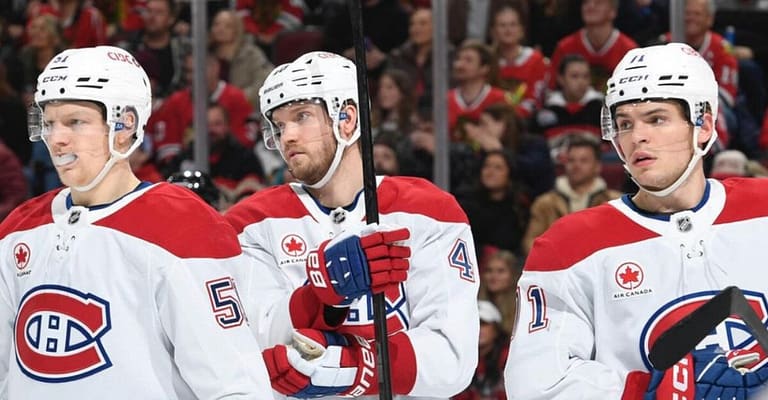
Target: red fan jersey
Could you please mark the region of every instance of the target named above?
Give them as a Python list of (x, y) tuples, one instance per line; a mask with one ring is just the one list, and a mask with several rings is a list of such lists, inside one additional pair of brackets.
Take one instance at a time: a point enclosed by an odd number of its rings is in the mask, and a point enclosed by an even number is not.
[(523, 46), (517, 57), (511, 63), (501, 58), (499, 64), (500, 87), (512, 93), (514, 104), (518, 105), (517, 109), (526, 117), (530, 116), (540, 105), (542, 101), (542, 96), (548, 80), (549, 66), (548, 61), (540, 51), (532, 48)]
[(581, 29), (565, 37), (559, 41), (550, 61), (551, 70), (549, 81), (549, 87), (553, 90), (556, 86), (556, 79), (560, 62), (565, 55), (572, 54), (578, 54), (584, 57), (590, 65), (592, 77), (592, 86), (599, 91), (603, 91), (607, 80), (626, 52), (639, 46), (634, 40), (615, 28), (603, 48), (595, 49), (587, 38), (585, 29)]
[[(183, 89), (172, 94), (157, 111), (152, 114), (147, 125), (147, 132), (152, 137), (157, 159), (162, 160), (170, 158), (181, 152), (184, 143), (192, 138), (185, 137), (190, 129), (190, 136), (193, 120), (193, 109), (192, 94), (190, 89)], [(221, 81), (216, 89), (210, 96), (210, 101), (220, 104), (226, 109), (230, 117), (232, 133), (245, 146), (249, 148), (253, 146), (254, 140), (248, 134), (246, 120), (252, 111), (252, 107), (242, 91), (233, 85)]]
[(449, 130), (452, 134), (452, 140), (456, 141), (461, 140), (461, 135), (453, 133), (459, 127), (461, 120), (477, 121), (485, 108), (491, 104), (502, 103), (511, 103), (509, 98), (510, 94), (504, 90), (487, 84), (481, 91), (476, 98), (470, 101), (465, 100), (457, 88), (451, 89), (448, 93), (448, 108)]

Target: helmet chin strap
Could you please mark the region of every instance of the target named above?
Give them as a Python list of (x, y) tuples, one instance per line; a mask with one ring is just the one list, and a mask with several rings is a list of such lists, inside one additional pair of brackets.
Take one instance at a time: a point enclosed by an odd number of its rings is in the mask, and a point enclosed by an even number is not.
[(695, 126), (693, 130), (693, 144), (694, 150), (690, 160), (686, 168), (683, 172), (672, 184), (665, 188), (660, 190), (652, 190), (642, 185), (632, 176), (626, 163), (624, 165), (625, 170), (630, 174), (631, 179), (639, 188), (652, 195), (658, 197), (666, 197), (674, 191), (684, 183), (690, 175), (698, 162), (709, 150), (713, 144), (716, 137), (714, 133), (706, 145), (703, 149), (696, 145), (696, 139), (700, 130), (700, 126)]
[(110, 133), (108, 134), (110, 157), (95, 178), (89, 183), (83, 186), (73, 186), (70, 188), (80, 192), (86, 192), (91, 190), (101, 183), (101, 182), (117, 161), (128, 158), (133, 151), (138, 147), (140, 141), (137, 139), (125, 153), (121, 153), (114, 149), (114, 142), (116, 134), (115, 128), (114, 126), (110, 128)]
[(341, 143), (342, 142), (337, 141), (337, 145), (333, 160), (331, 164), (323, 177), (317, 182), (313, 184), (309, 184), (305, 182), (301, 182), (306, 186), (313, 189), (320, 189), (328, 183), (335, 173), (341, 161), (344, 150), (347, 147)]

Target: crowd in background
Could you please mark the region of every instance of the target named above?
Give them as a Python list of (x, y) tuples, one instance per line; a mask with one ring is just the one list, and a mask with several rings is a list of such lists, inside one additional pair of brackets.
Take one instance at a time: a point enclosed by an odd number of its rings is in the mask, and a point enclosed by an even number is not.
[[(430, 0), (364, 0), (363, 7), (367, 69), (370, 84), (375, 167), (379, 174), (416, 176), (431, 179), (436, 133), (449, 135), (450, 189), (467, 213), (473, 230), (481, 271), (481, 360), (473, 385), (457, 399), (503, 399), (502, 369), (516, 306), (515, 286), (525, 257), (536, 237), (563, 215), (610, 200), (635, 189), (619, 161), (600, 139), (600, 117), (606, 80), (627, 49), (669, 40), (669, 0), (439, 0), (448, 7), (448, 59), (432, 60), (432, 13)], [(194, 171), (193, 62), (189, 3), (170, 0), (8, 0), (0, 2), (0, 186), (0, 220), (23, 200), (60, 186), (44, 144), (27, 139), (26, 108), (32, 102), (37, 76), (54, 55), (65, 48), (110, 44), (128, 49), (145, 68), (152, 82), (154, 110), (145, 130), (149, 140), (131, 156), (131, 164), (139, 178), (150, 182), (169, 181), (189, 186), (222, 212), (239, 200), (266, 187), (292, 180), (279, 155), (266, 149), (261, 137), (258, 89), (272, 69), (308, 50), (327, 50), (355, 58), (346, 0), (248, 0), (208, 1), (207, 52), (204, 75), (208, 94), (209, 174)], [(764, 153), (768, 147), (765, 66), (753, 50), (733, 38), (734, 29), (714, 26), (716, 7), (714, 0), (686, 0), (684, 38), (712, 65), (720, 87), (719, 141), (706, 166), (711, 176), (720, 179), (732, 176), (767, 176)], [(432, 62), (448, 65), (448, 132), (434, 132)]]

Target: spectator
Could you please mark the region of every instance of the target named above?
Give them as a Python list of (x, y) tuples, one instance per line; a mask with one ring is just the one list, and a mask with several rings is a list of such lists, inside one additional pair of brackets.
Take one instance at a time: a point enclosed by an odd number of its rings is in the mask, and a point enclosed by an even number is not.
[(522, 268), (521, 262), (515, 254), (508, 250), (491, 249), (480, 262), (483, 267), (481, 271), (481, 282), (478, 294), (479, 299), (491, 302), (500, 312), (500, 326), (508, 338), (514, 327), (516, 315), (516, 292), (517, 282), (521, 274)]
[(670, 0), (620, 0), (615, 25), (622, 32), (633, 38), (636, 42), (642, 45), (646, 45), (657, 40), (658, 36), (669, 30), (669, 14)]
[[(410, 76), (413, 83), (409, 91), (416, 96), (418, 110), (427, 113), (432, 111), (433, 76), (432, 55), (432, 11), (428, 8), (417, 8), (410, 17), (408, 40), (400, 46), (392, 50), (389, 54), (387, 68), (391, 68), (403, 70)], [(447, 49), (448, 59), (452, 59), (452, 45)]]
[(2, 222), (11, 211), (28, 198), (29, 194), (26, 178), (19, 160), (13, 152), (0, 139), (0, 182), (3, 182), (0, 186), (0, 222)]
[(548, 61), (539, 50), (526, 46), (522, 44), (525, 34), (526, 22), (524, 18), (525, 14), (521, 7), (512, 3), (506, 3), (496, 10), (492, 17), (491, 34), (495, 51), (499, 61), (499, 87), (512, 93), (512, 104), (516, 106), (517, 113), (523, 118), (531, 118), (542, 102), (548, 79), (549, 68)]
[(24, 86), (24, 90), (22, 94), (24, 104), (31, 104), (36, 86), (37, 78), (54, 55), (58, 53), (64, 48), (63, 43), (62, 32), (55, 17), (51, 15), (44, 14), (34, 17), (28, 24), (27, 30), (28, 40), (27, 44), (22, 48), (19, 56), (21, 61), (22, 67)]
[[(401, 175), (419, 177), (433, 181), (435, 142), (434, 129), (430, 117), (419, 117), (415, 123), (415, 127), (404, 140), (399, 141), (397, 150)], [(478, 167), (476, 157), (472, 149), (465, 142), (451, 142), (448, 149), (451, 168), (449, 181), (450, 192), (456, 195), (462, 194), (472, 189), (476, 179)]]
[(270, 55), (276, 36), (285, 31), (297, 30), (303, 26), (304, 11), (305, 7), (303, 0), (236, 0), (236, 12), (241, 18), (246, 32), (253, 36), (256, 44), (266, 53)]
[(710, 172), (710, 177), (721, 180), (732, 177), (739, 177), (748, 176), (748, 172), (747, 168), (748, 160), (746, 156), (741, 152), (737, 150), (724, 150), (715, 155), (711, 171)]
[[(450, 0), (447, 2), (448, 22), (448, 38), (450, 43), (457, 47), (469, 39), (483, 43), (490, 44), (490, 39), (489, 33), (493, 22), (493, 16), (496, 10), (500, 8), (505, 2), (509, 2), (511, 0)], [(527, 0), (515, 0), (514, 3), (519, 3), (522, 8), (527, 9)]]
[(463, 197), (462, 205), (469, 219), (475, 240), (475, 246), (479, 254), (483, 252), (487, 246), (519, 253), (528, 218), (529, 198), (517, 179), (514, 162), (511, 156), (503, 151), (492, 151), (486, 153), (481, 165), (479, 180), (474, 191)]
[(153, 94), (158, 105), (174, 91), (181, 89), (184, 85), (184, 62), (185, 56), (191, 53), (191, 44), (188, 38), (174, 33), (173, 29), (178, 11), (175, 0), (147, 0), (144, 12), (142, 13), (143, 29), (116, 40), (116, 44), (127, 49), (135, 54), (136, 58), (145, 68), (152, 82)]
[(80, 48), (107, 44), (107, 23), (104, 17), (100, 11), (86, 0), (49, 0), (48, 3), (41, 4), (38, 10), (38, 14), (47, 14), (55, 16), (58, 20), (62, 30), (62, 35), (64, 39), (64, 46), (71, 48)]
[(459, 129), (464, 121), (477, 121), (482, 110), (491, 104), (498, 103), (510, 104), (507, 92), (496, 86), (498, 75), (498, 62), (490, 48), (486, 45), (480, 42), (470, 40), (466, 42), (457, 50), (453, 65), (453, 78), (456, 86), (448, 92), (448, 127), (452, 141), (466, 141), (466, 133)]
[(399, 163), (397, 153), (398, 142), (400, 141), (400, 136), (392, 132), (382, 132), (374, 138), (373, 149), (373, 158), (375, 171), (377, 175), (394, 176), (399, 175)]
[(467, 122), (463, 127), (473, 148), (481, 155), (487, 152), (504, 150), (515, 157), (519, 179), (527, 187), (532, 198), (550, 189), (554, 182), (555, 169), (550, 156), (548, 144), (540, 135), (531, 134), (526, 130), (525, 125), (517, 115), (513, 109), (504, 104), (499, 103), (490, 105), (483, 110), (477, 123)]
[[(149, 121), (147, 130), (153, 138), (154, 146), (156, 153), (155, 159), (162, 173), (167, 176), (176, 170), (168, 169), (168, 162), (172, 160), (193, 137), (191, 129), (193, 121), (193, 108), (191, 83), (194, 66), (193, 56), (190, 54), (185, 57), (185, 74), (188, 87), (174, 92), (152, 116)], [(227, 110), (230, 118), (232, 131), (239, 142), (247, 148), (252, 148), (255, 138), (248, 135), (247, 121), (252, 111), (252, 107), (242, 90), (220, 79), (220, 63), (213, 54), (208, 53), (206, 57), (205, 72), (206, 83), (210, 102), (220, 104)]]
[(501, 316), (498, 309), (489, 301), (479, 300), (478, 305), (480, 319), (479, 354), (479, 360), (471, 384), (462, 392), (452, 397), (451, 400), (507, 400), (504, 389), (503, 372), (509, 347), (509, 334), (503, 330), (500, 324)]
[(615, 28), (613, 24), (617, 14), (618, 0), (583, 0), (581, 7), (581, 14), (584, 27), (560, 40), (551, 58), (550, 89), (556, 89), (556, 77), (562, 58), (569, 54), (581, 54), (590, 65), (592, 86), (599, 91), (604, 90), (606, 81), (608, 77), (625, 53), (638, 46), (635, 41)]
[(547, 230), (556, 220), (568, 214), (591, 207), (599, 205), (619, 197), (622, 193), (608, 188), (604, 179), (600, 176), (601, 170), (601, 146), (599, 140), (590, 135), (580, 134), (567, 135), (564, 144), (564, 175), (558, 177), (552, 190), (536, 198), (533, 203), (530, 210), (530, 220), (523, 241), (523, 248), (525, 255), (531, 250), (534, 240)]
[(564, 138), (571, 132), (582, 132), (591, 134), (597, 138), (600, 138), (600, 115), (603, 104), (603, 95), (591, 86), (590, 71), (590, 64), (580, 54), (570, 54), (562, 58), (557, 71), (557, 80), (559, 89), (549, 93), (543, 107), (536, 115), (536, 130), (542, 132), (554, 154), (559, 149)]
[(220, 63), (220, 78), (239, 88), (243, 91), (251, 105), (259, 105), (258, 90), (274, 67), (261, 49), (250, 42), (245, 34), (242, 22), (231, 10), (221, 10), (215, 15), (210, 31), (209, 49), (218, 59)]
[(379, 78), (378, 91), (371, 111), (372, 117), (372, 128), (374, 135), (384, 132), (392, 132), (404, 137), (413, 127), (412, 122), (415, 117), (413, 113), (416, 101), (412, 91), (413, 87), (411, 79), (404, 70), (386, 69)]
[[(260, 162), (253, 150), (245, 147), (235, 138), (230, 129), (229, 117), (225, 106), (214, 103), (208, 106), (207, 115), (210, 150), (209, 155), (210, 175), (223, 197), (224, 202), (219, 205), (218, 209), (223, 211), (241, 199), (263, 188), (264, 176)], [(194, 140), (187, 145), (184, 152), (179, 156), (174, 164), (178, 172), (193, 169), (194, 163)]]

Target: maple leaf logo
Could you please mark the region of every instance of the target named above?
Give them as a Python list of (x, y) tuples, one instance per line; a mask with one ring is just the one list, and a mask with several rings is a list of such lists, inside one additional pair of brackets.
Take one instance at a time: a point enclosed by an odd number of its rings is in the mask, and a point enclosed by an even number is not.
[(14, 250), (14, 254), (16, 265), (18, 269), (24, 269), (27, 265), (29, 261), (29, 255), (30, 251), (28, 246), (24, 243), (20, 243), (15, 246)]
[(615, 273), (616, 283), (622, 288), (628, 290), (637, 288), (642, 284), (644, 277), (644, 272), (640, 266), (631, 262), (624, 263), (618, 267)]
[(303, 239), (297, 235), (291, 234), (282, 239), (282, 245), (284, 252), (288, 255), (293, 257), (297, 257), (303, 255), (306, 251), (306, 245)]
[(639, 282), (638, 276), (639, 274), (639, 269), (638, 271), (634, 271), (628, 266), (627, 266), (624, 271), (624, 272), (619, 275), (622, 280), (622, 283), (626, 284), (635, 282)]

